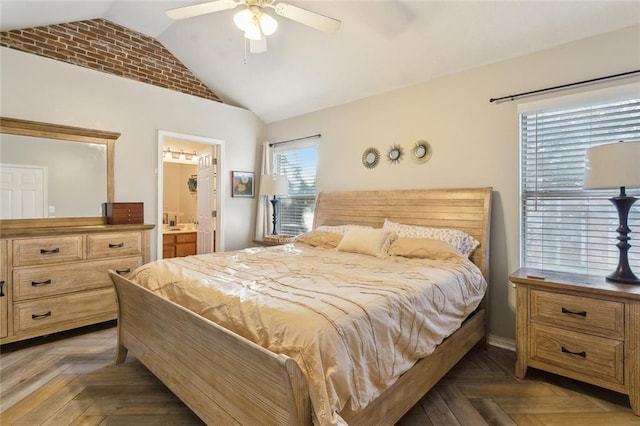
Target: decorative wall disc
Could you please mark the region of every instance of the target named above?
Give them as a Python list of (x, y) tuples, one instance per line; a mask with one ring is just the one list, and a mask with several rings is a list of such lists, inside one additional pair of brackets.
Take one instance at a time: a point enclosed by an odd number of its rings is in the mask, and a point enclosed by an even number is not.
[(392, 164), (398, 164), (404, 154), (404, 150), (401, 146), (396, 144), (389, 148), (389, 149), (387, 153), (387, 157), (388, 161)]
[(421, 164), (427, 162), (431, 158), (432, 152), (431, 146), (428, 142), (423, 140), (419, 140), (414, 145), (411, 150), (411, 154), (412, 158), (416, 163)]
[(365, 167), (371, 169), (375, 168), (379, 164), (380, 154), (376, 148), (371, 147), (366, 149), (363, 153), (362, 158), (362, 162)]

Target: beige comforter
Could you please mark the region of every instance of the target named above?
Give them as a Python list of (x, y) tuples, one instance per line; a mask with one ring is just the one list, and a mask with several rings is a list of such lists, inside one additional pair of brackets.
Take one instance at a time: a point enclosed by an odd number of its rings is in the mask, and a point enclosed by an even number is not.
[(288, 244), (283, 246), (161, 260), (142, 266), (132, 273), (130, 279), (161, 295), (277, 353), (286, 354), (296, 361), (306, 376), (316, 422), (323, 425), (344, 423), (339, 414), (342, 410), (357, 411), (365, 406), (419, 359), (431, 353), (441, 341), (455, 331), (480, 302), (487, 286), (478, 268), (466, 259), (459, 258), (442, 261), (396, 257), (382, 258), (315, 248), (300, 244)]

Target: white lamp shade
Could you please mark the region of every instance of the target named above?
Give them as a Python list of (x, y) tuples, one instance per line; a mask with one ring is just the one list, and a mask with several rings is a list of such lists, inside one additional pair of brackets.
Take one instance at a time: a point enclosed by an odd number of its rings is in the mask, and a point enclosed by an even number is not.
[(584, 189), (600, 189), (624, 187), (640, 187), (640, 141), (631, 141), (629, 142), (620, 142), (601, 145), (589, 148), (586, 153), (584, 184)]
[(260, 185), (260, 194), (265, 195), (288, 195), (288, 181), (286, 176), (272, 175), (262, 175)]
[(237, 27), (241, 30), (245, 32), (252, 26), (254, 25), (254, 14), (247, 8), (240, 11), (234, 15), (234, 22)]
[(253, 25), (246, 30), (244, 34), (245, 38), (252, 40), (257, 41), (261, 40), (262, 36), (262, 34), (258, 25)]
[(278, 22), (274, 18), (267, 14), (263, 12), (259, 18), (260, 26), (263, 32), (266, 36), (270, 36), (277, 30), (278, 26)]

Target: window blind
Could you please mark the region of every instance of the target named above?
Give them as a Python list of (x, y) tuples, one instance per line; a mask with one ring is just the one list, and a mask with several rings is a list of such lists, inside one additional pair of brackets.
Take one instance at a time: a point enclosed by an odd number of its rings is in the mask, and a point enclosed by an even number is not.
[(297, 235), (310, 231), (312, 227), (315, 208), (316, 192), (317, 146), (314, 142), (300, 144), (285, 144), (281, 146), (276, 146), (273, 151), (273, 170), (276, 175), (286, 175), (289, 183), (289, 194), (285, 196), (279, 196), (278, 233), (288, 235)]
[[(592, 146), (624, 140), (640, 140), (640, 97), (635, 96), (624, 100), (609, 101), (593, 104), (527, 112), (520, 114), (521, 152), (521, 260), (522, 266), (569, 272), (577, 272), (598, 275), (612, 273), (618, 264), (619, 251), (615, 244), (619, 222), (617, 211), (608, 199), (619, 194), (619, 189), (603, 190), (583, 190), (583, 185), (586, 149)], [(631, 248), (628, 254), (631, 268), (635, 271), (640, 271), (640, 201), (631, 210), (629, 217)], [(627, 195), (640, 196), (640, 190), (627, 188)]]

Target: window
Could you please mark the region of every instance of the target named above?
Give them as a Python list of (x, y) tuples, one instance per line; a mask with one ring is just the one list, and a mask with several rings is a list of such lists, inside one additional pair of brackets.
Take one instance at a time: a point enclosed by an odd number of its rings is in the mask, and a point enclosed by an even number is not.
[(302, 144), (284, 144), (273, 148), (273, 171), (275, 175), (286, 175), (289, 183), (289, 194), (285, 196), (278, 196), (280, 203), (278, 215), (278, 234), (297, 235), (310, 231), (312, 227), (315, 208), (316, 190), (317, 148), (315, 143), (306, 143)]
[[(618, 264), (619, 252), (615, 245), (619, 221), (616, 210), (608, 199), (619, 194), (619, 190), (582, 190), (586, 148), (591, 146), (623, 140), (640, 140), (640, 97), (636, 88), (633, 94), (621, 98), (584, 102), (558, 107), (520, 112), (521, 156), (521, 262), (522, 266), (569, 272), (579, 272), (597, 275), (613, 272)], [(640, 268), (640, 203), (636, 203), (630, 212), (629, 223), (632, 248), (629, 252), (630, 267), (637, 272)], [(640, 196), (640, 191), (627, 188), (627, 195)]]

